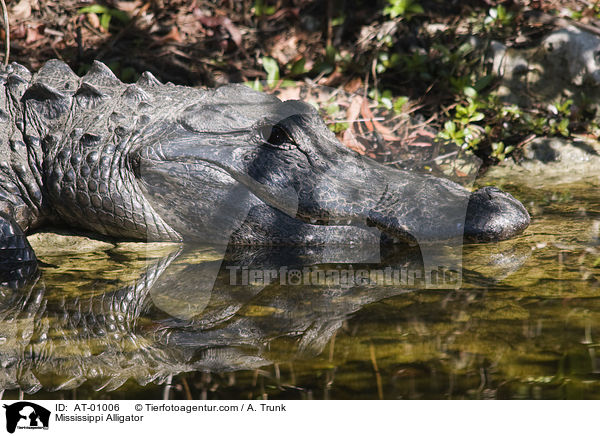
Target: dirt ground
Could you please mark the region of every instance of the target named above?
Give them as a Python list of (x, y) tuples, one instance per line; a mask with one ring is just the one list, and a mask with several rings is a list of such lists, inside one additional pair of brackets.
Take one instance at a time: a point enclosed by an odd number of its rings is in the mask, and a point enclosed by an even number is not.
[[(336, 0), (217, 1), (147, 0), (80, 1), (72, 0), (8, 0), (11, 46), (10, 59), (36, 70), (47, 59), (60, 58), (70, 64), (75, 71), (83, 70), (94, 58), (110, 64), (122, 78), (132, 80), (136, 74), (147, 69), (161, 79), (183, 84), (213, 86), (220, 83), (246, 81), (267, 78), (261, 61), (266, 55), (275, 59), (286, 77), (310, 77), (321, 85), (334, 86), (344, 85), (353, 92), (367, 81), (369, 86), (377, 85), (380, 80), (400, 83), (388, 83), (394, 89), (410, 91), (404, 78), (392, 71), (387, 75), (372, 71), (373, 57), (385, 46), (393, 46), (395, 52), (409, 52), (430, 46), (424, 28), (436, 26), (443, 31), (436, 39), (450, 47), (456, 36), (478, 31), (464, 19), (482, 14), (495, 5), (502, 4), (515, 15), (518, 28), (507, 39), (525, 35), (528, 39), (538, 26), (529, 26), (521, 16), (526, 11), (558, 11), (571, 5), (573, 9), (584, 9), (591, 2), (571, 1), (540, 1), (526, 0), (517, 2), (424, 0), (420, 2), (423, 13), (392, 18), (384, 12), (387, 5), (395, 0), (364, 1)], [(318, 68), (328, 56), (327, 47), (333, 47), (343, 62), (336, 58), (332, 68)], [(305, 66), (299, 74), (287, 68), (302, 58)]]
[[(560, 24), (555, 20), (574, 20), (591, 27), (598, 25), (599, 7), (596, 3), (576, 0), (560, 1), (524, 0), (513, 1), (373, 0), (274, 0), (209, 1), (197, 0), (114, 0), (110, 1), (42, 0), (7, 0), (10, 29), (10, 59), (36, 71), (47, 59), (62, 58), (77, 74), (84, 74), (94, 59), (104, 62), (125, 82), (135, 81), (143, 71), (150, 71), (161, 80), (178, 84), (211, 86), (232, 82), (252, 82), (265, 79), (290, 80), (339, 89), (374, 99), (384, 118), (394, 111), (408, 113), (418, 121), (364, 127), (361, 132), (378, 133), (383, 145), (371, 140), (368, 145), (353, 145), (357, 151), (388, 162), (411, 160), (404, 152), (411, 145), (423, 148), (423, 138), (440, 129), (462, 97), (457, 94), (455, 81), (483, 73), (481, 52), (460, 53), (464, 41), (497, 39), (510, 46), (533, 44), (544, 34)], [(364, 108), (350, 115), (351, 102), (340, 119), (373, 115)], [(389, 12), (393, 5), (407, 7), (398, 15)], [(524, 135), (519, 134), (506, 139), (518, 145)], [(410, 103), (397, 111), (404, 99)], [(5, 41), (6, 33), (2, 29), (0, 41)], [(483, 144), (485, 156), (490, 145)]]

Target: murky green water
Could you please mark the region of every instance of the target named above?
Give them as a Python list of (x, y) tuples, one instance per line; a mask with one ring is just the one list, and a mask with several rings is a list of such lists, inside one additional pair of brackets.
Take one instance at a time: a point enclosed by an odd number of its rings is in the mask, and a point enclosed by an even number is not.
[[(181, 247), (171, 244), (97, 243), (81, 246), (82, 240), (62, 239), (58, 251), (39, 235), (32, 239), (43, 265), (41, 278), (18, 291), (3, 291), (0, 301), (0, 385), (6, 398), (75, 398), (218, 399), (227, 398), (314, 399), (563, 398), (600, 398), (600, 307), (599, 272), (600, 192), (597, 180), (533, 190), (504, 184), (503, 188), (517, 195), (533, 213), (533, 223), (522, 237), (504, 243), (464, 247), (461, 287), (426, 288), (418, 278), (412, 283), (318, 281), (328, 272), (384, 271), (420, 271), (423, 267), (419, 250), (406, 248), (382, 253), (378, 264), (359, 250), (305, 250), (287, 252), (224, 250), (217, 247)], [(290, 270), (308, 268), (310, 283), (290, 274)], [(265, 281), (268, 270), (276, 273)]]

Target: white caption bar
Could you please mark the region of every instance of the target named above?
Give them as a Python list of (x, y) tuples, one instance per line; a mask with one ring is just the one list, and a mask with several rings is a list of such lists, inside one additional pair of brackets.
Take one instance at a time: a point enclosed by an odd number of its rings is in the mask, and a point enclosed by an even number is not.
[(227, 401), (16, 401), (0, 401), (4, 409), (0, 416), (0, 434), (31, 435), (130, 435), (136, 433), (147, 435), (165, 435), (182, 434), (253, 434), (270, 435), (369, 434), (375, 431), (379, 434), (406, 434), (481, 435), (532, 434), (559, 435), (589, 432), (597, 427), (592, 417), (596, 416), (598, 401), (501, 401), (497, 402), (469, 401)]

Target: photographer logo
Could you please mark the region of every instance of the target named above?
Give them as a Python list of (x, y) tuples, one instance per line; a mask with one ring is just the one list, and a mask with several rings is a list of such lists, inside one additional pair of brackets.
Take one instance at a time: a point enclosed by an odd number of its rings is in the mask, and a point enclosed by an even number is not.
[(42, 429), (48, 429), (49, 421), (51, 412), (45, 408), (34, 403), (25, 401), (21, 401), (8, 405), (4, 405), (6, 416), (6, 428), (9, 433), (14, 433), (16, 429), (25, 429), (29, 430)]

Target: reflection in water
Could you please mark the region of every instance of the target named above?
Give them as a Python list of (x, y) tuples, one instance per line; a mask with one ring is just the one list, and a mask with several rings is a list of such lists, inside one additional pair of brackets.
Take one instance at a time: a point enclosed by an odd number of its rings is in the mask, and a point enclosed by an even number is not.
[[(0, 388), (9, 389), (19, 388), (30, 394), (43, 388), (50, 390), (72, 389), (90, 380), (97, 389), (116, 389), (131, 378), (143, 385), (151, 381), (163, 382), (171, 375), (194, 370), (223, 372), (252, 369), (274, 363), (265, 352), (274, 338), (290, 336), (298, 339), (298, 354), (319, 354), (347, 317), (369, 303), (409, 291), (397, 286), (371, 284), (367, 265), (345, 264), (343, 268), (322, 263), (336, 254), (333, 249), (277, 249), (230, 247), (222, 264), (211, 247), (181, 247), (170, 244), (163, 245), (155, 252), (147, 252), (145, 244), (133, 244), (143, 251), (107, 250), (100, 258), (87, 260), (87, 271), (74, 271), (71, 262), (66, 269), (54, 265), (46, 270), (42, 281), (34, 277), (28, 285), (17, 290), (5, 289), (1, 298), (2, 338), (0, 348), (5, 369)], [(408, 249), (393, 269), (413, 273), (421, 270), (418, 251)], [(340, 272), (355, 271), (360, 272), (360, 277), (346, 278), (340, 282)], [(389, 270), (391, 280), (394, 275), (391, 266), (377, 265), (381, 271)], [(122, 270), (111, 277), (111, 262)], [(333, 275), (320, 272), (337, 273), (336, 280), (329, 282)], [(144, 267), (135, 269), (136, 261)]]
[(527, 234), (514, 241), (465, 247), (459, 289), (451, 273), (438, 288), (424, 288), (422, 254), (417, 248), (397, 247), (383, 251), (377, 264), (369, 252), (361, 249), (350, 252), (332, 247), (307, 249), (227, 248), (224, 261), (218, 257), (223, 248), (159, 244), (107, 243), (60, 254), (39, 250), (43, 273), (18, 290), (2, 289), (0, 296), (0, 388), (13, 398), (22, 391), (37, 398), (162, 398), (164, 386), (173, 384), (172, 398), (598, 398), (600, 363), (597, 348), (600, 306), (597, 288), (597, 203), (575, 187), (563, 204), (540, 192), (522, 192), (539, 211)]

